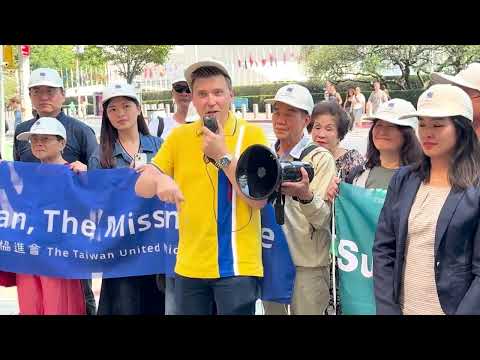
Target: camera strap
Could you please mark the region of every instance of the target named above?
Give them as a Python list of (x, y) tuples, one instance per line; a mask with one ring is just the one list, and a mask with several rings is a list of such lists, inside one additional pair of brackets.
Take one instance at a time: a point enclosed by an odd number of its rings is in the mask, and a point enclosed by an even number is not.
[(318, 147), (319, 146), (314, 143), (312, 143), (304, 148), (301, 153), (299, 158), (295, 160), (301, 161), (312, 151)]

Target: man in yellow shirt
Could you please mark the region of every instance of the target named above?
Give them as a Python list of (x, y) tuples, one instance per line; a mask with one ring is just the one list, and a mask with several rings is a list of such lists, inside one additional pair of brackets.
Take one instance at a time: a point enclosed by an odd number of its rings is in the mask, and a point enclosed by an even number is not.
[[(185, 77), (192, 92), (192, 101), (201, 119), (189, 124), (173, 129), (150, 165), (143, 168), (135, 188), (138, 195), (144, 197), (158, 196), (160, 200), (176, 204), (179, 215), (179, 243), (175, 273), (175, 289), (176, 313), (182, 315), (211, 315), (214, 301), (219, 314), (255, 314), (255, 301), (258, 297), (258, 278), (263, 276), (261, 249), (261, 235), (260, 210), (267, 202), (248, 199), (242, 194), (235, 180), (235, 171), (238, 158), (247, 147), (254, 144), (266, 144), (267, 140), (262, 129), (236, 117), (229, 109), (233, 98), (233, 92), (231, 79), (224, 65), (218, 61), (208, 60), (192, 64), (185, 71)], [(207, 115), (215, 117), (219, 131), (213, 132), (204, 126), (202, 118)]]

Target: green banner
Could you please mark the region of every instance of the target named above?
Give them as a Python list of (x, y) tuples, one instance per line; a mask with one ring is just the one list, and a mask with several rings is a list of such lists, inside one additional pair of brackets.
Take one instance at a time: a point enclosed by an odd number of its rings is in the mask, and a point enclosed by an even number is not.
[(372, 270), (373, 262), (372, 249), (378, 220), (386, 195), (386, 190), (380, 189), (366, 189), (341, 182), (339, 194), (335, 201), (336, 240), (333, 248), (338, 256), (337, 260), (339, 273), (340, 295), (342, 314), (348, 315), (361, 314), (376, 314)]

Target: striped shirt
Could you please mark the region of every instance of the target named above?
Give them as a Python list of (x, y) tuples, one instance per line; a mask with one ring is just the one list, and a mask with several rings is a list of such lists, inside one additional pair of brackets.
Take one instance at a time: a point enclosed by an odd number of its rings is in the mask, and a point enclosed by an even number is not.
[(442, 208), (450, 191), (450, 187), (434, 187), (421, 183), (409, 215), (404, 267), (400, 298), (400, 306), (404, 315), (444, 315), (439, 300), (435, 281), (434, 262), (434, 249), (437, 221)]
[[(175, 272), (180, 275), (193, 278), (217, 278), (233, 276), (263, 276), (261, 244), (260, 210), (251, 208), (242, 198), (237, 196), (224, 172), (218, 169), (212, 164), (205, 164), (202, 148), (203, 139), (201, 135), (202, 121), (197, 121), (174, 128), (157, 154), (152, 160), (152, 163), (174, 179), (179, 186), (185, 198), (179, 213), (179, 244)], [(237, 158), (246, 148), (253, 144), (266, 144), (266, 138), (262, 129), (240, 118), (236, 118), (230, 111), (228, 119), (224, 126), (226, 144), (229, 152)]]

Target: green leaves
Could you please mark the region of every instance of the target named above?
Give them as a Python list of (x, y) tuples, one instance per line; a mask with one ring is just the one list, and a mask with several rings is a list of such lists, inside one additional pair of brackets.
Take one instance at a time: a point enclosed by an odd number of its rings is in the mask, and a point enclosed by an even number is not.
[(173, 46), (167, 45), (108, 45), (100, 48), (101, 52), (99, 56), (109, 62), (118, 66), (120, 75), (126, 78), (128, 83), (132, 83), (135, 76), (141, 74), (147, 64), (151, 63), (158, 64), (164, 64), (168, 57), (168, 55)]
[(119, 66), (119, 73), (131, 84), (135, 76), (141, 74), (147, 64), (151, 63), (158, 64), (164, 64), (168, 57), (168, 55), (173, 46), (167, 45), (87, 45), (83, 54), (77, 54), (74, 50), (74, 45), (33, 45), (30, 60), (32, 70), (39, 67), (48, 67), (56, 69), (74, 68), (76, 64), (77, 55), (78, 56), (80, 68), (102, 68), (109, 62), (115, 65)]
[[(348, 79), (377, 79), (384, 83), (392, 83), (404, 90), (417, 87), (411, 76), (419, 75), (419, 80), (423, 86), (427, 84), (429, 74), (434, 71), (444, 71), (451, 74), (456, 74), (468, 64), (480, 60), (480, 46), (476, 45), (327, 45), (325, 46), (305, 46), (302, 51), (302, 60), (308, 72), (312, 79), (321, 81), (330, 80), (334, 82), (344, 81)], [(393, 79), (385, 76), (386, 70), (397, 70), (400, 75)]]

